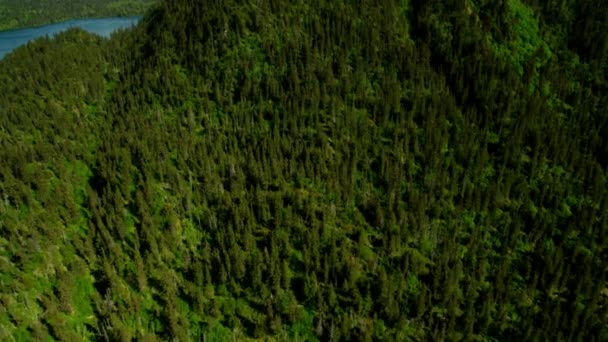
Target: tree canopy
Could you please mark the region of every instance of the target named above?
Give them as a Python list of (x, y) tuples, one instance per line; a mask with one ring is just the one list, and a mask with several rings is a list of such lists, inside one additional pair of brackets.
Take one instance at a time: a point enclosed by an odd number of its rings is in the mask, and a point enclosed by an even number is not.
[(608, 340), (608, 169), (607, 8), (602, 1), (468, 0), (300, 1), (166, 0), (149, 11), (137, 27), (103, 39), (76, 29), (17, 48), (0, 63), (0, 340), (263, 340), (400, 341), (417, 340), (514, 341)]

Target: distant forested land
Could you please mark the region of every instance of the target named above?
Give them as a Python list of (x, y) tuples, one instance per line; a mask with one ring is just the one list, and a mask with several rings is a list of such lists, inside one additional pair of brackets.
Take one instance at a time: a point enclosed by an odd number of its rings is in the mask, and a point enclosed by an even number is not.
[(608, 8), (603, 0), (557, 1), (409, 0), (214, 1), (166, 0), (147, 13), (138, 26), (103, 39), (75, 29), (19, 47), (0, 62), (0, 340), (348, 341), (608, 341), (608, 65)]
[(74, 18), (97, 17), (118, 16), (141, 15), (157, 1), (155, 0), (38, 0), (34, 1), (14, 0), (0, 0), (0, 31), (17, 28), (37, 26), (50, 23)]

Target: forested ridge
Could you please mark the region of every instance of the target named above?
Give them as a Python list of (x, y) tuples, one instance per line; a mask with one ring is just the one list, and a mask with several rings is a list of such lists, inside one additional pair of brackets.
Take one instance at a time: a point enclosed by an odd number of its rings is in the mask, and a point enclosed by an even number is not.
[(296, 1), (166, 0), (149, 11), (137, 27), (103, 39), (75, 29), (19, 47), (0, 63), (0, 340), (141, 340), (462, 341), (608, 341), (608, 83), (608, 8), (602, 1), (470, 0)]
[(153, 6), (156, 0), (0, 0), (0, 31), (41, 25), (75, 18), (96, 17), (125, 16), (140, 15)]

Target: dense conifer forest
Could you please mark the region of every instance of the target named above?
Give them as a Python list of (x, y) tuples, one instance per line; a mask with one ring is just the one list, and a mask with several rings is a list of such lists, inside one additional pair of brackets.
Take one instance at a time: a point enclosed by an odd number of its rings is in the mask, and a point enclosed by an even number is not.
[(156, 0), (0, 0), (0, 31), (5, 30), (42, 25), (74, 18), (120, 16), (139, 15), (143, 13), (158, 1)]
[(608, 9), (603, 0), (443, 0), (304, 0), (165, 0), (149, 11), (137, 27), (103, 39), (76, 29), (27, 44), (0, 61), (0, 340), (347, 341), (608, 341), (608, 114)]

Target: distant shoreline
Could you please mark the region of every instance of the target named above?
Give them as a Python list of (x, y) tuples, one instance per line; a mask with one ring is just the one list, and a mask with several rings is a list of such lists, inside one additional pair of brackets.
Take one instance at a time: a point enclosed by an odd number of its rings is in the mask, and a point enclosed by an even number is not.
[(9, 28), (4, 29), (0, 27), (0, 33), (23, 30), (24, 29), (32, 29), (41, 28), (48, 25), (59, 24), (73, 20), (93, 20), (97, 19), (120, 18), (143, 18), (143, 13), (139, 14), (121, 15), (94, 16), (80, 16), (63, 18), (56, 20), (51, 21), (37, 25), (29, 26), (17, 26)]
[(39, 26), (15, 29), (7, 31), (0, 31), (0, 60), (4, 59), (6, 55), (15, 49), (33, 40), (46, 35), (51, 37), (60, 32), (64, 31), (73, 27), (77, 27), (94, 34), (107, 38), (117, 29), (130, 27), (137, 24), (144, 16), (119, 16), (105, 17), (83, 18), (77, 18), (65, 20)]
[(3, 32), (27, 28), (34, 28), (62, 22), (69, 20), (86, 19), (98, 19), (113, 17), (121, 17), (142, 16), (149, 10), (158, 4), (158, 0), (43, 0), (27, 2), (12, 0), (6, 1), (0, 0), (0, 32)]

